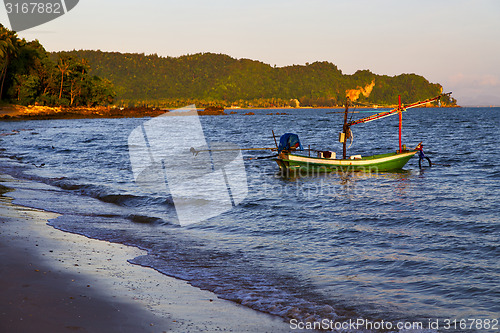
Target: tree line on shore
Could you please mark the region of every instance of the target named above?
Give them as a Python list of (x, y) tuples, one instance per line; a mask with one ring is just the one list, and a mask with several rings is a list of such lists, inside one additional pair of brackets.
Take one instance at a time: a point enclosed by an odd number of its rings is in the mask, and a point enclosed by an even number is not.
[(91, 74), (90, 65), (87, 60), (70, 53), (60, 53), (56, 57), (45, 50), (38, 40), (28, 41), (19, 38), (16, 33), (6, 28), (0, 24), (0, 99), (2, 103), (9, 103), (23, 105), (66, 106), (84, 106), (91, 107), (113, 103), (115, 95), (113, 84), (107, 79)]
[[(86, 50), (70, 51), (69, 54), (87, 59), (94, 73), (113, 82), (117, 95), (116, 101), (120, 106), (147, 105), (155, 107), (177, 107), (194, 103), (201, 108), (213, 105), (247, 107), (283, 107), (292, 106), (331, 107), (344, 105), (347, 96), (362, 103), (382, 105), (393, 105), (398, 103), (398, 95), (401, 95), (403, 103), (407, 104), (439, 95), (442, 91), (442, 85), (435, 83), (431, 83), (422, 76), (414, 74), (403, 74), (395, 76), (377, 75), (367, 70), (360, 70), (351, 75), (346, 75), (335, 65), (327, 61), (280, 67), (272, 66), (259, 61), (244, 59), (236, 59), (224, 54), (201, 53), (176, 57), (162, 57), (155, 54), (150, 55)], [(456, 105), (454, 98), (444, 97), (442, 101), (444, 105)]]
[[(16, 33), (0, 25), (0, 100), (4, 103), (27, 105), (66, 106), (99, 106), (113, 104), (122, 107), (148, 106), (158, 108), (169, 108), (195, 104), (199, 107), (217, 106), (256, 107), (332, 107), (344, 105), (347, 96), (361, 103), (381, 105), (395, 105), (400, 94), (405, 104), (435, 96), (442, 92), (442, 86), (415, 74), (403, 74), (395, 76), (377, 75), (367, 70), (361, 70), (351, 75), (346, 75), (335, 65), (327, 61), (281, 67), (271, 66), (262, 62), (248, 59), (236, 59), (224, 54), (202, 53), (177, 57), (85, 50), (48, 53), (37, 40), (27, 41), (18, 37)], [(442, 101), (444, 105), (456, 105), (456, 100), (445, 95)]]

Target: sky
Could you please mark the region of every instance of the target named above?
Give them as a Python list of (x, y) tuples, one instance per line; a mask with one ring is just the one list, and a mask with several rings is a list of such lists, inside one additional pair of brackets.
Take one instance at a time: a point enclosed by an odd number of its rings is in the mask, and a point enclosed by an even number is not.
[[(236, 58), (248, 58), (279, 66), (326, 61), (334, 63), (345, 74), (351, 74), (358, 70), (367, 69), (377, 74), (390, 76), (405, 73), (414, 73), (424, 76), (431, 82), (443, 85), (445, 93), (451, 91), (461, 106), (500, 105), (500, 0), (246, 0), (139, 0), (80, 0), (78, 5), (64, 15), (43, 25), (19, 32), (17, 36), (29, 40), (38, 39), (48, 51), (83, 49), (154, 54), (161, 56), (177, 56), (202, 52), (224, 53)], [(4, 7), (0, 11), (0, 22), (10, 28), (6, 11)]]

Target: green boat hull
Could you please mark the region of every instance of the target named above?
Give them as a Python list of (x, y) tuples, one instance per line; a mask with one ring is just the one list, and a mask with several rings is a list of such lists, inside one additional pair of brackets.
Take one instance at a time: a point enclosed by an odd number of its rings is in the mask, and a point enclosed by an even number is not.
[(293, 171), (321, 173), (342, 172), (358, 171), (367, 172), (378, 172), (399, 170), (403, 168), (410, 159), (416, 154), (417, 150), (414, 150), (401, 153), (391, 153), (364, 157), (357, 159), (331, 159), (307, 156), (282, 152), (276, 160), (277, 163), (281, 170), (288, 172)]

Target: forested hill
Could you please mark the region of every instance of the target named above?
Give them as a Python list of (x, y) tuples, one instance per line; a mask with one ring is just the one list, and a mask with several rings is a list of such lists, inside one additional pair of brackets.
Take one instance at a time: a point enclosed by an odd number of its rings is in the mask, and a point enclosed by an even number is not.
[[(178, 106), (192, 102), (200, 106), (219, 104), (226, 106), (235, 105), (242, 107), (251, 106), (262, 107), (295, 105), (298, 100), (301, 106), (330, 106), (343, 105), (348, 94), (353, 100), (381, 105), (396, 104), (399, 94), (404, 104), (439, 95), (442, 91), (441, 85), (430, 83), (424, 77), (414, 74), (403, 74), (391, 77), (374, 74), (367, 70), (358, 71), (352, 75), (344, 75), (334, 64), (327, 62), (315, 62), (311, 64), (280, 67), (273, 67), (262, 62), (246, 59), (236, 59), (224, 54), (203, 53), (176, 57), (162, 57), (151, 55), (81, 50), (68, 52), (87, 60), (94, 75), (108, 79), (113, 83), (117, 94), (116, 101), (125, 105)], [(455, 104), (454, 100), (446, 99), (445, 104)]]
[(113, 103), (115, 95), (111, 82), (94, 75), (90, 75), (90, 69), (87, 62), (79, 57), (66, 54), (50, 55), (37, 40), (28, 41), (18, 36), (16, 32), (5, 28), (0, 22), (0, 109), (5, 104), (52, 106), (90, 107), (108, 105)]

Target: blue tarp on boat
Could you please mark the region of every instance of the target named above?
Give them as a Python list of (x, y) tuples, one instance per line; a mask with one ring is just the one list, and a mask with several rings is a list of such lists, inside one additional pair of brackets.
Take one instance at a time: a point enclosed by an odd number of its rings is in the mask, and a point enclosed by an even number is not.
[(278, 148), (278, 153), (281, 153), (281, 151), (286, 150), (290, 150), (290, 148), (294, 148), (298, 150), (303, 150), (303, 148), (300, 142), (298, 135), (293, 133), (284, 133), (280, 138), (280, 140)]

